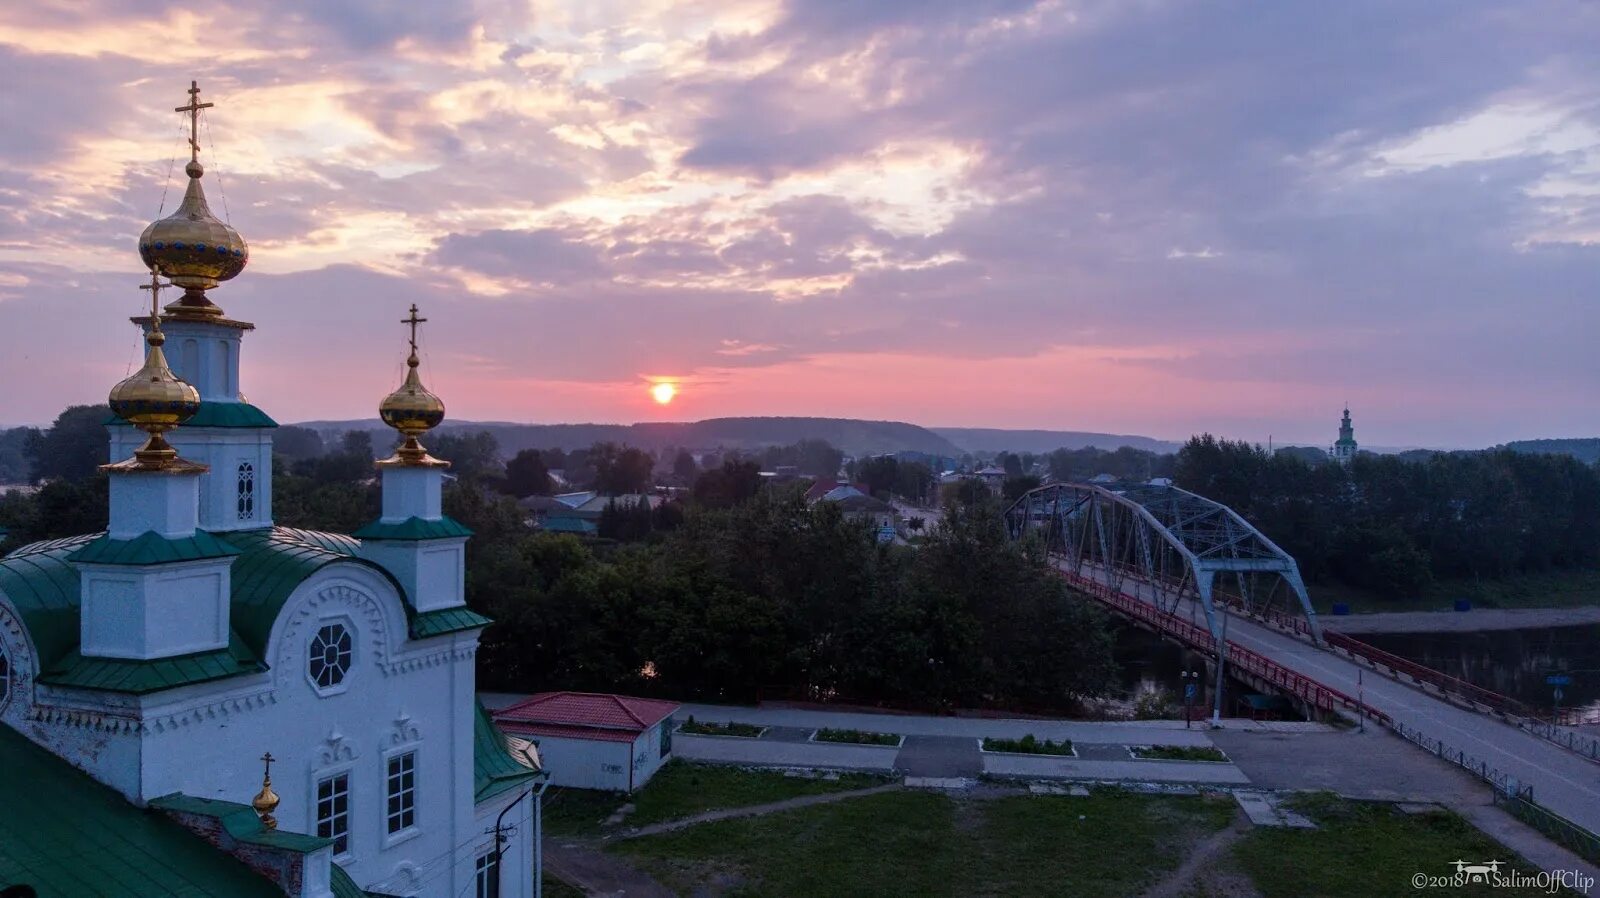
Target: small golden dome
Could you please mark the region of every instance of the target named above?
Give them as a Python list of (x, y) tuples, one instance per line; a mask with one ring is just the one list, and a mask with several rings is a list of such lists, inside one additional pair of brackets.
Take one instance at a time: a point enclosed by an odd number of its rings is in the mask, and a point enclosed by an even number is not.
[(262, 757), (265, 764), (265, 769), (262, 788), (252, 800), (251, 804), (266, 829), (273, 831), (276, 827), (276, 820), (273, 813), (280, 804), (280, 797), (271, 789), (270, 765), (274, 759), (269, 752)]
[(198, 103), (199, 87), (191, 86), (191, 105), (176, 110), (190, 113), (192, 157), (185, 169), (189, 182), (182, 200), (173, 214), (152, 223), (143, 232), (138, 243), (140, 255), (146, 266), (169, 278), (173, 284), (185, 288), (184, 296), (168, 307), (169, 314), (181, 316), (220, 316), (221, 310), (207, 299), (204, 292), (239, 274), (248, 262), (248, 245), (236, 230), (212, 214), (201, 185), (204, 168), (198, 161), (197, 120), (199, 110), (213, 105)]
[(109, 393), (108, 401), (112, 413), (150, 435), (145, 445), (135, 452), (136, 467), (145, 468), (165, 468), (178, 461), (176, 451), (165, 441), (163, 434), (177, 427), (196, 413), (200, 405), (200, 396), (196, 388), (179, 378), (171, 371), (162, 349), (165, 339), (159, 327), (159, 316), (153, 315), (151, 329), (146, 340), (148, 348), (143, 366), (132, 375), (115, 385)]
[(407, 360), (408, 372), (401, 386), (382, 400), (378, 408), (381, 420), (407, 438), (392, 457), (379, 464), (426, 466), (445, 466), (449, 463), (432, 458), (421, 445), (418, 438), (441, 423), (445, 416), (445, 406), (441, 399), (422, 385), (418, 371), (420, 363), (416, 346), (416, 326), (426, 320), (417, 317), (417, 307), (412, 305), (410, 317), (402, 322), (410, 325), (412, 330), (410, 355)]

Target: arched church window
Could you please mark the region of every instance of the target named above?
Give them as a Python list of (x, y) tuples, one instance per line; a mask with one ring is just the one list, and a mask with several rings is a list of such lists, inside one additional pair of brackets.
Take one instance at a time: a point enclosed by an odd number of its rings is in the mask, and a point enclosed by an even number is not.
[(238, 468), (237, 493), (237, 515), (239, 520), (251, 520), (254, 515), (254, 496), (255, 478), (253, 465), (248, 462), (242, 462)]
[(313, 683), (320, 689), (326, 689), (341, 683), (348, 672), (353, 656), (353, 642), (350, 632), (342, 623), (331, 623), (321, 627), (311, 642), (308, 654), (308, 672)]

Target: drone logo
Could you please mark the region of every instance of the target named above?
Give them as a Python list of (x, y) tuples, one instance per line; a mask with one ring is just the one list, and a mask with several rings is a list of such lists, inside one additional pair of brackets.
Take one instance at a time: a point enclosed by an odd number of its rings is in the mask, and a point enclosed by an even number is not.
[(1482, 883), (1487, 884), (1498, 878), (1501, 861), (1495, 860), (1477, 863), (1471, 863), (1458, 860), (1453, 862), (1457, 872), (1458, 879), (1465, 883)]

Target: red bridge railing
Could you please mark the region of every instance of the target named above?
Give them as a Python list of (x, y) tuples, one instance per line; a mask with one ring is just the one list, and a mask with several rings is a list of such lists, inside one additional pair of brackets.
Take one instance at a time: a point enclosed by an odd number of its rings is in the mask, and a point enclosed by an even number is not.
[[(1388, 715), (1340, 691), (1324, 685), (1230, 640), (1227, 644), (1227, 662), (1265, 682), (1321, 711), (1328, 712), (1339, 706), (1362, 712), (1381, 723), (1388, 723)], [(1174, 637), (1200, 651), (1215, 655), (1216, 641), (1208, 629), (1165, 612), (1148, 603), (1089, 578), (1062, 570), (1060, 575), (1076, 589), (1090, 595), (1120, 612)]]

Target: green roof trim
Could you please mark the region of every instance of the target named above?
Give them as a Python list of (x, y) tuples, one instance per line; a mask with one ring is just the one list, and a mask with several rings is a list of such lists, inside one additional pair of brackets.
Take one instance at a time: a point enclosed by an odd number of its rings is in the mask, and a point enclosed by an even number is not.
[(40, 681), (54, 685), (135, 694), (143, 694), (250, 673), (262, 672), (268, 668), (242, 642), (236, 633), (232, 633), (227, 648), (170, 658), (147, 660), (84, 657), (75, 647), (40, 677)]
[(159, 810), (217, 819), (229, 836), (239, 842), (307, 854), (331, 845), (334, 840), (276, 829), (269, 830), (264, 827), (253, 808), (245, 804), (190, 796), (182, 793), (173, 793), (150, 800), (149, 806)]
[(494, 622), (490, 619), (465, 607), (455, 607), (425, 612), (417, 613), (409, 620), (409, 634), (412, 639), (420, 639), (457, 632), (485, 627)]
[(531, 767), (517, 759), (507, 748), (504, 734), (496, 727), (481, 702), (477, 702), (475, 707), (474, 746), (475, 803), (481, 803), (516, 788), (544, 775), (543, 771)]
[[(255, 428), (275, 428), (280, 426), (261, 409), (247, 403), (219, 401), (207, 401), (201, 403), (196, 414), (183, 423), (183, 427)], [(131, 426), (119, 416), (112, 415), (105, 422), (107, 426)]]
[(394, 524), (377, 521), (370, 523), (355, 531), (352, 536), (362, 540), (420, 540), (470, 537), (473, 531), (448, 516), (435, 520), (427, 520), (414, 516), (403, 522)]
[(113, 791), (8, 727), (0, 727), (0, 809), (0, 888), (27, 884), (42, 898), (66, 898), (85, 895), (115, 895), (121, 898), (282, 898), (283, 893), (275, 884), (166, 816), (135, 807)]
[(69, 561), (90, 564), (125, 565), (148, 565), (228, 557), (241, 554), (240, 550), (203, 530), (196, 530), (190, 537), (168, 538), (150, 530), (130, 540), (117, 540), (104, 533), (68, 556)]
[(331, 880), (330, 885), (334, 898), (369, 898), (369, 894), (361, 889), (343, 868), (335, 863), (331, 863), (330, 868)]

